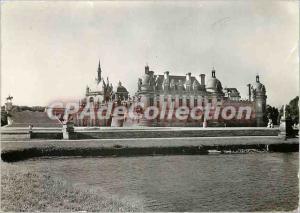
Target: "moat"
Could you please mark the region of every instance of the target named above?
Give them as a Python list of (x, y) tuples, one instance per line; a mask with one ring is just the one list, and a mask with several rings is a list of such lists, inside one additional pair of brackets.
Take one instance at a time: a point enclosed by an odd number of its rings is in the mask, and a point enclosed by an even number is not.
[(12, 164), (42, 173), (47, 173), (53, 176), (62, 178), (78, 187), (88, 188), (103, 194), (107, 193), (122, 199), (127, 199), (141, 204), (147, 211), (272, 211), (293, 210), (297, 208), (298, 202), (298, 153), (253, 153), (249, 154), (219, 155), (191, 155), (130, 157), (84, 158), (37, 158)]

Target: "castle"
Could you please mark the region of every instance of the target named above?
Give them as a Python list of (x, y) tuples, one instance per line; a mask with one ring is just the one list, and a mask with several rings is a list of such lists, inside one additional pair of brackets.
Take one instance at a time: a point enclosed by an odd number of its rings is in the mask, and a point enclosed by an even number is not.
[[(120, 81), (115, 91), (108, 78), (105, 80), (102, 76), (101, 66), (99, 61), (95, 85), (91, 86), (87, 86), (85, 98), (80, 101), (81, 109), (88, 103), (93, 103), (96, 111), (101, 106), (112, 104), (114, 107), (119, 106), (124, 106), (129, 107), (136, 103), (142, 103), (144, 108), (153, 106), (157, 107), (160, 111), (163, 109), (167, 111), (167, 116), (172, 109), (172, 115), (167, 118), (161, 116), (151, 120), (127, 118), (123, 112), (124, 118), (122, 121), (115, 121), (113, 114), (105, 120), (90, 119), (85, 121), (80, 121), (74, 115), (75, 121), (75, 125), (82, 126), (203, 126), (204, 124), (210, 126), (265, 126), (266, 108), (266, 99), (267, 99), (265, 86), (261, 83), (258, 74), (254, 85), (248, 84), (249, 90), (248, 100), (242, 100), (239, 91), (235, 88), (223, 88), (221, 81), (217, 78), (215, 69), (211, 70), (211, 75), (207, 80), (205, 74), (200, 74), (198, 78), (190, 73), (181, 76), (175, 75), (171, 75), (168, 70), (162, 75), (156, 74), (146, 65), (142, 78), (138, 78), (137, 90), (133, 97), (130, 97), (129, 93)], [(214, 117), (207, 121), (204, 116), (199, 120), (194, 120), (189, 117), (183, 121), (175, 119), (173, 111), (184, 106), (190, 109), (200, 106), (204, 108), (208, 105), (211, 106), (210, 114), (215, 114), (217, 110), (221, 110), (226, 106), (237, 107), (244, 106), (253, 109), (250, 119), (243, 119), (237, 120), (235, 117), (229, 120), (225, 120), (219, 117)]]

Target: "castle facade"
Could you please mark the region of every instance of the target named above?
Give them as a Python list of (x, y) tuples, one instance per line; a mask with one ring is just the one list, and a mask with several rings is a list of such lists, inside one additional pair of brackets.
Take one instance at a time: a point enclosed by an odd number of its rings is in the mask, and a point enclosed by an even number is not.
[[(76, 126), (259, 126), (265, 126), (266, 108), (266, 99), (267, 99), (265, 86), (261, 83), (258, 74), (253, 85), (248, 84), (249, 90), (249, 95), (247, 100), (242, 100), (239, 92), (237, 88), (223, 88), (221, 81), (217, 77), (214, 68), (208, 78), (204, 73), (194, 77), (190, 72), (185, 75), (171, 75), (168, 70), (162, 74), (157, 74), (148, 67), (150, 66), (145, 66), (144, 74), (137, 81), (137, 92), (131, 97), (125, 87), (119, 82), (115, 90), (107, 77), (106, 81), (102, 76), (102, 70), (99, 62), (96, 81), (94, 87), (87, 86), (85, 97), (80, 102), (80, 112), (88, 104), (92, 103), (96, 113), (100, 107), (111, 105), (114, 108), (121, 106), (128, 108), (137, 105), (143, 107), (137, 107), (133, 108), (138, 114), (150, 107), (156, 107), (158, 110), (158, 116), (151, 119), (146, 119), (140, 116), (137, 118), (129, 118), (127, 112), (120, 112), (118, 115), (111, 113), (104, 119), (92, 119), (88, 118), (79, 120), (78, 113), (73, 117)], [(203, 108), (201, 119), (194, 119), (190, 116), (180, 120), (176, 118), (176, 110), (185, 106), (190, 111), (196, 108)], [(233, 111), (239, 112), (239, 108), (245, 108), (247, 107), (251, 109), (251, 113), (246, 119), (247, 115), (242, 113), (238, 119), (236, 114), (229, 119), (228, 112)], [(223, 113), (224, 109), (229, 107), (231, 109)], [(208, 105), (209, 107), (209, 112), (204, 112)]]

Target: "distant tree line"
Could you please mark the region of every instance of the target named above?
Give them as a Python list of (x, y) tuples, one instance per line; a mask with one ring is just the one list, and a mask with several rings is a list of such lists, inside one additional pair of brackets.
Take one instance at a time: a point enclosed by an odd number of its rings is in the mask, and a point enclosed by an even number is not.
[(6, 112), (4, 107), (1, 107), (1, 126), (7, 125), (7, 112)]
[[(299, 122), (299, 105), (298, 107), (299, 100), (299, 96), (296, 96), (295, 98), (290, 101), (288, 105), (286, 105), (286, 119), (291, 121), (290, 122), (293, 124), (298, 124)], [(279, 125), (280, 123), (280, 119), (283, 114), (283, 108), (282, 106), (279, 110), (278, 108), (267, 105), (267, 110), (266, 108), (267, 113), (266, 113), (268, 118), (272, 119), (273, 124), (275, 125)]]
[(13, 107), (12, 111), (17, 112), (28, 111), (26, 110), (34, 112), (36, 111), (40, 112), (44, 112), (45, 111), (45, 107), (39, 106), (31, 106), (33, 107), (25, 106), (13, 106)]
[(296, 96), (295, 98), (290, 101), (286, 108), (286, 115), (290, 120), (291, 118), (292, 123), (294, 124), (298, 124), (299, 122), (299, 105), (298, 107), (299, 100), (299, 96)]

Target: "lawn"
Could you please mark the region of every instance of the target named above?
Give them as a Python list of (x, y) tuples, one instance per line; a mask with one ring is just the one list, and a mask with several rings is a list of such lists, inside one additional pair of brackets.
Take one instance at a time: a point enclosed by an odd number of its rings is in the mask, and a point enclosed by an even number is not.
[(123, 200), (119, 200), (111, 196), (99, 194), (87, 188), (79, 188), (74, 186), (70, 183), (60, 178), (51, 176), (51, 174), (43, 173), (42, 174), (27, 168), (21, 167), (16, 164), (5, 163), (1, 162), (1, 211), (17, 212), (24, 211), (28, 212), (39, 211), (45, 212), (64, 211), (94, 211), (110, 212), (112, 211), (123, 212), (142, 211), (142, 207), (128, 201)]

